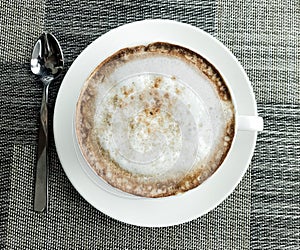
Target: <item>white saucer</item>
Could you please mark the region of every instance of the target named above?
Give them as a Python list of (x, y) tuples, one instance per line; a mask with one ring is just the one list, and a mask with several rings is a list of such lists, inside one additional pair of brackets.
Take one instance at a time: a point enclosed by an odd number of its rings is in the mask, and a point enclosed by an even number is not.
[(249, 81), (245, 72), (237, 60), (227, 48), (210, 35), (199, 29), (189, 25), (167, 20), (146, 20), (125, 25), (115, 29), (101, 36), (86, 48), (78, 57), (67, 72), (59, 91), (56, 102), (54, 116), (54, 134), (57, 151), (62, 165), (67, 176), (73, 185), (83, 198), (97, 209), (109, 216), (126, 223), (142, 226), (155, 227), (169, 226), (186, 222), (199, 217), (210, 211), (223, 201), (234, 189), (240, 181), (247, 169), (254, 151), (257, 133), (252, 131), (238, 131), (229, 155), (218, 170), (206, 181), (198, 187), (181, 195), (162, 198), (134, 198), (124, 195), (116, 195), (99, 186), (96, 179), (83, 166), (82, 160), (78, 156), (78, 148), (74, 144), (73, 117), (77, 101), (82, 85), (98, 64), (113, 53), (122, 48), (154, 42), (158, 41), (172, 43), (186, 47), (200, 54), (215, 66), (221, 73), (225, 81), (230, 84), (231, 90), (235, 96), (236, 110), (239, 115), (257, 115), (255, 98)]

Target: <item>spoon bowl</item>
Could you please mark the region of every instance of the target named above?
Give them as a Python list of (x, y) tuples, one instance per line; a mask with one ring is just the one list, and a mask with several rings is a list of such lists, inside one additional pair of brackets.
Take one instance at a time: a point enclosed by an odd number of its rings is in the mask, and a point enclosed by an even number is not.
[(34, 47), (32, 52), (31, 63), (31, 69), (32, 73), (41, 77), (41, 81), (44, 81), (44, 79), (53, 79), (57, 77), (62, 71), (64, 64), (64, 59), (63, 55), (62, 50), (56, 38), (50, 33), (43, 33), (39, 38), (36, 43)]

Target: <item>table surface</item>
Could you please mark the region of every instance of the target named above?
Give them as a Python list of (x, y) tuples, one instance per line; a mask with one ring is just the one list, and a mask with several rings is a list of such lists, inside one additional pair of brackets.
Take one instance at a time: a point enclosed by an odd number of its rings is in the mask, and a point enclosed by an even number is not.
[[(0, 249), (300, 249), (300, 78), (299, 69), (300, 5), (298, 0), (290, 1), (231, 0), (201, 1), (192, 0), (182, 1), (167, 0), (163, 1), (109, 1), (49, 0), (35, 1), (31, 0), (17, 1), (0, 1), (0, 187)], [(38, 214), (32, 211), (33, 192), (40, 102), (42, 97), (42, 87), (31, 74), (29, 64), (33, 43), (43, 31), (53, 32), (61, 43), (66, 59), (66, 67), (63, 74), (50, 88), (50, 113), (53, 113), (56, 96), (64, 74), (82, 50), (99, 36), (112, 29), (126, 23), (150, 18), (161, 18), (175, 20), (190, 24), (207, 31), (226, 45), (240, 61), (249, 77), (257, 100), (259, 115), (265, 119), (265, 130), (259, 134), (254, 156), (250, 166), (242, 181), (231, 195), (216, 208), (204, 216), (185, 224), (164, 228), (143, 228), (122, 223), (112, 219), (93, 208), (77, 193), (65, 175), (59, 161), (52, 134), (50, 140), (50, 204), (48, 213)], [(50, 125), (50, 134), (54, 133)]]

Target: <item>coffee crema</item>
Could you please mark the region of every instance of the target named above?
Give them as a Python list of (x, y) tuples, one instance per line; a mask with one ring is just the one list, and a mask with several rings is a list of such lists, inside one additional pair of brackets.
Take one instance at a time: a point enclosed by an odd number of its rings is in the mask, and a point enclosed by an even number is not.
[(235, 123), (234, 108), (229, 90), (219, 72), (206, 60), (196, 53), (186, 48), (173, 44), (157, 42), (148, 45), (121, 49), (101, 63), (93, 72), (84, 84), (77, 103), (75, 122), (76, 135), (82, 153), (89, 166), (106, 182), (122, 191), (132, 194), (145, 197), (163, 197), (182, 193), (198, 186), (216, 171), (222, 163), (229, 151), (234, 135)]

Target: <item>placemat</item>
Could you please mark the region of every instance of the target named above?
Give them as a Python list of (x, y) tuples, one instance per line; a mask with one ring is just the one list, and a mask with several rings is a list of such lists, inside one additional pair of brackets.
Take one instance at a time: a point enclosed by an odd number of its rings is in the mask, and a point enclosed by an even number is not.
[[(300, 146), (299, 142), (300, 132), (299, 27), (300, 7), (298, 1), (236, 1), (232, 0), (204, 1), (189, 0), (185, 1), (95, 1), (69, 1), (35, 1), (31, 0), (17, 1), (0, 1), (0, 164), (0, 249), (300, 249)], [(265, 130), (259, 134), (255, 154), (248, 172), (233, 193), (215, 209), (204, 216), (191, 222), (176, 226), (164, 228), (143, 228), (125, 224), (112, 219), (93, 208), (82, 198), (72, 186), (65, 175), (59, 161), (52, 136), (50, 140), (50, 201), (49, 212), (45, 214), (37, 214), (32, 211), (34, 175), (36, 159), (38, 126), (40, 102), (42, 97), (42, 87), (31, 74), (29, 63), (33, 44), (42, 31), (52, 31), (61, 43), (66, 59), (65, 73), (73, 61), (85, 47), (98, 37), (113, 28), (126, 23), (150, 18), (161, 18), (175, 20), (190, 24), (203, 29), (221, 40), (235, 55), (243, 65), (252, 83), (258, 103), (259, 114), (265, 118)], [(50, 112), (52, 113), (62, 76), (50, 88)]]

